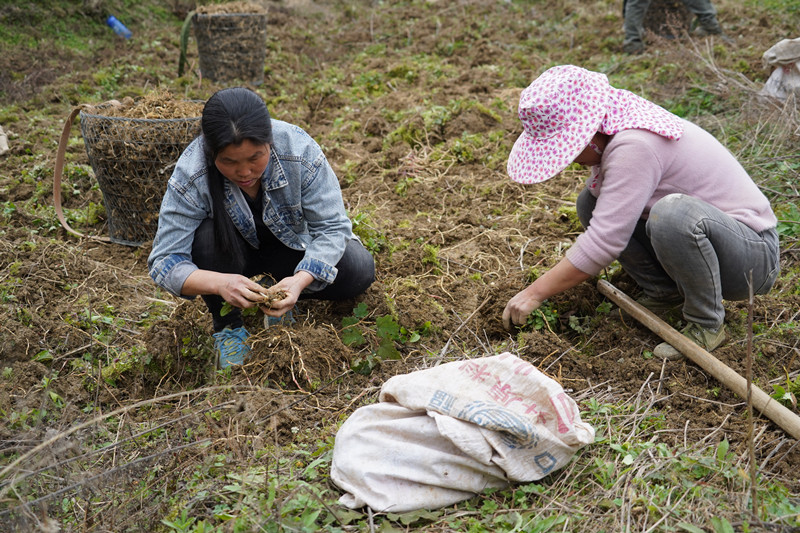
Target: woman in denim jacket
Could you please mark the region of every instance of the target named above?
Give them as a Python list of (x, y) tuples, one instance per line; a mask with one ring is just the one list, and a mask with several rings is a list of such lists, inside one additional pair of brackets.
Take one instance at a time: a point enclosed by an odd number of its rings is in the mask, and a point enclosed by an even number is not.
[[(271, 118), (264, 102), (256, 93), (242, 87), (219, 90), (207, 101), (202, 114), (202, 134), (189, 145), (178, 160), (161, 205), (158, 229), (148, 261), (150, 276), (160, 286), (176, 296), (192, 298), (200, 294), (212, 315), (217, 363), (220, 368), (243, 363), (249, 351), (240, 309), (254, 307), (264, 288), (249, 278), (267, 273), (277, 281), (270, 291), (283, 290), (287, 297), (264, 308), (265, 324), (294, 320), (290, 314), (298, 299), (311, 298), (331, 300), (350, 299), (365, 291), (374, 280), (374, 259), (352, 232), (352, 225), (346, 214), (338, 180), (317, 143), (299, 127)], [(225, 301), (233, 307), (233, 312), (221, 314)]]

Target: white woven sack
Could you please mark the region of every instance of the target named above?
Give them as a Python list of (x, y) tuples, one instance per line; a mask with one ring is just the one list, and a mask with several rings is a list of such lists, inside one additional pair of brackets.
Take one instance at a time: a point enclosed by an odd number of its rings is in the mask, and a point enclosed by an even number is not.
[(765, 66), (773, 66), (774, 69), (761, 91), (761, 94), (772, 96), (784, 100), (790, 96), (800, 97), (800, 38), (795, 39), (784, 39), (775, 44), (763, 54), (762, 61)]
[(577, 405), (563, 390), (561, 386), (528, 363), (509, 353), (456, 362), (391, 378), (383, 385), (379, 398), (380, 403), (360, 408), (343, 424), (336, 437), (330, 478), (345, 492), (339, 502), (350, 508), (368, 506), (375, 510), (397, 512), (443, 507), (471, 497), (489, 487), (505, 487), (511, 482), (535, 481), (567, 464), (576, 451), (594, 440), (594, 428), (581, 421)]

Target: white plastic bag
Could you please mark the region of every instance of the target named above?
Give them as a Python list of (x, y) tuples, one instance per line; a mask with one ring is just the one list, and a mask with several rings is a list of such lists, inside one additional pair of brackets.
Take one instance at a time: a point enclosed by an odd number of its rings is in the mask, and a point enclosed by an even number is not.
[(8, 139), (7, 135), (1, 126), (0, 127), (0, 156), (9, 150)]
[(380, 394), (380, 403), (360, 408), (343, 424), (336, 437), (330, 478), (345, 492), (339, 502), (350, 508), (368, 506), (377, 511), (402, 512), (443, 507), (471, 497), (489, 487), (506, 487), (511, 482), (524, 482), (537, 480), (566, 465), (579, 448), (593, 442), (595, 433), (591, 426), (581, 421), (578, 407), (558, 383), (543, 374), (530, 364), (509, 353), (450, 363), (392, 378), (385, 383)]
[(791, 95), (800, 96), (800, 38), (781, 40), (765, 52), (762, 57), (765, 66), (772, 66), (774, 69), (760, 94), (776, 97), (782, 100)]

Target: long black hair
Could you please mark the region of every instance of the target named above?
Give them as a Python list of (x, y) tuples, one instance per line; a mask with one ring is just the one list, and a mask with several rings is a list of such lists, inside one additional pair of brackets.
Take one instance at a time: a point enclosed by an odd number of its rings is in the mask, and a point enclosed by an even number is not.
[(224, 253), (236, 263), (242, 262), (243, 258), (238, 251), (236, 229), (231, 220), (226, 214), (224, 204), (224, 187), (226, 178), (217, 169), (215, 161), (220, 152), (230, 145), (239, 146), (243, 141), (248, 140), (257, 145), (271, 145), (273, 140), (270, 115), (265, 103), (259, 95), (247, 88), (235, 87), (220, 90), (212, 95), (205, 104), (202, 114), (201, 125), (204, 142), (204, 152), (208, 171), (207, 178), (212, 200), (215, 244), (218, 253)]

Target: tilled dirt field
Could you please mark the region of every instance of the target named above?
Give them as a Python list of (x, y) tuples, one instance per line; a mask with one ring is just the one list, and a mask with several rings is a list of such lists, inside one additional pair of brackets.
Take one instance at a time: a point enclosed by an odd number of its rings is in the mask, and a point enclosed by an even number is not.
[[(56, 139), (71, 108), (84, 100), (73, 88), (110, 64), (170, 63), (157, 74), (170, 80), (178, 40), (165, 29), (140, 30), (141, 38), (163, 39), (164, 48), (152, 53), (119, 42), (87, 70), (85, 58), (64, 57), (59, 68), (32, 65), (24, 80), (1, 79), (22, 115), (35, 108), (47, 109), (45, 124), (20, 120), (6, 128), (15, 132), (0, 175), (5, 207), (0, 243), (3, 319), (0, 329), (0, 360), (8, 378), (0, 379), (0, 402), (7, 422), (0, 425), (3, 452), (25, 451), (57, 432), (78, 426), (94, 415), (151, 399), (177, 395), (152, 407), (152, 421), (166, 421), (176, 435), (193, 426), (196, 438), (211, 437), (213, 446), (247, 456), (256, 441), (282, 444), (345, 417), (360, 405), (374, 400), (384, 379), (442, 361), (512, 350), (561, 382), (570, 392), (610, 391), (622, 401), (645, 387), (656, 392), (664, 419), (653, 438), (676, 445), (715, 434), (744, 454), (748, 429), (745, 402), (688, 360), (663, 363), (648, 355), (660, 339), (643, 326), (601, 306), (606, 301), (591, 281), (552, 300), (559, 318), (536, 331), (506, 332), (499, 319), (506, 302), (536, 274), (555, 264), (580, 230), (570, 209), (585, 177), (577, 168), (540, 186), (520, 186), (505, 177), (505, 158), (520, 129), (514, 112), (520, 89), (545, 67), (564, 59), (595, 69), (613, 56), (608, 71), (642, 68), (642, 87), (651, 99), (672, 102), (694, 86), (690, 76), (647, 77), (660, 66), (701, 63), (691, 42), (656, 42), (646, 68), (619, 54), (621, 22), (615, 8), (596, 13), (572, 2), (555, 10), (561, 24), (529, 23), (551, 16), (542, 3), (532, 3), (527, 21), (502, 3), (428, 2), (399, 6), (374, 3), (350, 10), (334, 2), (270, 2), (268, 76), (257, 90), (269, 101), (273, 117), (302, 125), (321, 144), (339, 177), (350, 214), (367, 213), (365, 230), (375, 238), (377, 281), (358, 302), (300, 302), (295, 326), (261, 330), (259, 316), (247, 318), (254, 339), (251, 363), (227, 380), (214, 373), (210, 321), (200, 301), (177, 300), (156, 289), (145, 271), (149, 246), (132, 247), (70, 236), (54, 220), (50, 187)], [(786, 241), (782, 277), (771, 294), (755, 299), (754, 377), (766, 391), (800, 369), (796, 328), (781, 328), (797, 322), (797, 258), (794, 243)], [(365, 350), (342, 342), (342, 322), (360, 302), (367, 305), (365, 324), (389, 314), (406, 330), (422, 332), (419, 342), (396, 343), (402, 359), (385, 361), (368, 376), (348, 371), (353, 358), (365, 357)], [(757, 460), (763, 471), (799, 492), (800, 449), (778, 426), (760, 417), (755, 423)], [(764, 76), (759, 52), (771, 46), (773, 28), (745, 23), (737, 7), (724, 2), (723, 23), (743, 31), (736, 48), (752, 47), (753, 53), (736, 55), (742, 69)], [(713, 354), (741, 374), (746, 368), (748, 321), (747, 302), (727, 302), (731, 340)], [(91, 176), (72, 172), (69, 185), (77, 192), (64, 198), (68, 211), (104, 201)], [(220, 421), (199, 426), (177, 419), (186, 409), (233, 404)], [(109, 437), (87, 430), (72, 434), (55, 453), (62, 459)], [(122, 70), (126, 87), (158, 84), (154, 69)], [(760, 113), (746, 89), (719, 81), (720, 98), (734, 96)], [(186, 96), (203, 99), (220, 86), (189, 77)], [(89, 165), (75, 127), (67, 158), (73, 166)], [(638, 292), (623, 272), (609, 271), (609, 280), (632, 297)], [(145, 352), (147, 365), (127, 369), (124, 358)], [(103, 220), (79, 228), (90, 235), (105, 236)], [(445, 58), (437, 74), (423, 64), (429, 56)], [(691, 75), (715, 79), (720, 71), (693, 67)], [(119, 427), (142, 422), (140, 412), (131, 412)], [(22, 57), (0, 58), (0, 67), (20, 64)], [(705, 116), (699, 122), (713, 129), (721, 119)], [(10, 413), (27, 413), (28, 420), (10, 419)], [(429, 119), (437, 108), (442, 120)]]

